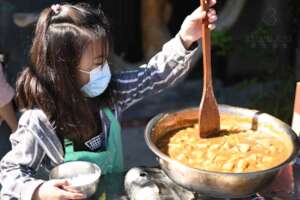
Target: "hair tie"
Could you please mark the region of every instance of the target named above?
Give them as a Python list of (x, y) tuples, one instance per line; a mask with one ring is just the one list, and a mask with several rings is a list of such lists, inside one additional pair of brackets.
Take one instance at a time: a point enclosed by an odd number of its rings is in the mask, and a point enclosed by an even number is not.
[(51, 7), (52, 11), (56, 14), (58, 14), (61, 9), (61, 5), (59, 4), (53, 4)]

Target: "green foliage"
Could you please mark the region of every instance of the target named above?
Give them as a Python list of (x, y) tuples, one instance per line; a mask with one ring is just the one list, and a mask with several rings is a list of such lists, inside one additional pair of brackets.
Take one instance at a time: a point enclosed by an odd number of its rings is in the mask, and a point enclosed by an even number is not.
[[(294, 77), (290, 76), (290, 77), (283, 80), (279, 80), (271, 90), (260, 93), (258, 92), (251, 97), (247, 106), (247, 107), (255, 109), (272, 115), (276, 117), (289, 124), (291, 124), (292, 117), (294, 104), (295, 92), (296, 82)], [(253, 79), (246, 80), (234, 86), (234, 89), (239, 91), (243, 90), (247, 90), (250, 86), (262, 84), (262, 82), (255, 78)], [(270, 79), (269, 82), (274, 82), (275, 81)]]
[(292, 120), (294, 102), (295, 90), (295, 86), (296, 84), (294, 80), (286, 80), (288, 81), (284, 82), (275, 88), (274, 90), (265, 92), (265, 93), (259, 95), (255, 98), (254, 98), (252, 102), (252, 106), (259, 110), (270, 114), (284, 121), (289, 124), (291, 124), (291, 118)]
[(258, 83), (258, 82), (257, 78), (253, 78), (251, 79), (247, 79), (241, 82), (238, 82), (240, 83), (234, 85), (233, 87), (235, 90), (239, 90), (239, 91), (247, 89), (250, 85), (254, 85)]
[[(294, 72), (294, 66), (290, 65), (284, 65), (280, 56), (283, 50), (289, 51), (290, 45), (292, 41), (291, 34), (279, 34), (273, 31), (274, 28), (265, 24), (261, 23), (256, 29), (245, 36), (245, 38), (239, 41), (234, 41), (228, 32), (213, 31), (212, 36), (212, 45), (216, 48), (215, 51), (218, 56), (227, 56), (230, 50), (236, 48), (246, 57), (255, 58), (257, 66), (261, 66), (262, 71), (256, 74), (254, 78), (250, 78), (233, 86), (235, 90), (240, 91), (247, 90), (251, 86), (258, 86), (265, 83), (275, 83), (273, 88), (271, 87), (270, 91), (260, 92), (255, 92), (252, 97), (250, 97), (247, 107), (256, 109), (266, 113), (268, 113), (290, 124), (292, 119), (294, 103), (296, 80)], [(300, 26), (300, 0), (289, 0), (290, 7), (290, 11), (294, 17), (293, 21), (291, 23), (295, 26)]]
[(275, 35), (272, 31), (271, 27), (267, 26), (263, 24), (260, 24), (254, 31), (249, 33), (246, 38), (245, 43), (246, 46), (249, 47), (254, 50), (253, 53), (257, 54), (259, 53), (263, 55), (265, 54), (266, 50), (266, 49), (275, 48), (277, 47)]
[(232, 47), (232, 40), (231, 36), (228, 32), (218, 31), (213, 31), (211, 36), (212, 38), (212, 46), (216, 48), (216, 54), (220, 56), (226, 56), (228, 52), (229, 52)]

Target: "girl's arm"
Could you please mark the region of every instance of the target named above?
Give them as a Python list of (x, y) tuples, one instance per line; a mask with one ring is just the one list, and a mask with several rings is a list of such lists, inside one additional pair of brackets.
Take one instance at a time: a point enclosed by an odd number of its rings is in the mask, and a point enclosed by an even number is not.
[(27, 200), (31, 200), (33, 194), (36, 188), (44, 182), (43, 180), (34, 179), (33, 176), (37, 171), (45, 155), (41, 147), (35, 139), (28, 129), (20, 127), (16, 132), (12, 134), (10, 138), (12, 145), (12, 150), (5, 155), (1, 161), (0, 166), (0, 180), (2, 187), (0, 197), (1, 200), (18, 199)]
[[(214, 24), (217, 19), (216, 13), (214, 9), (210, 9), (208, 12), (204, 12), (200, 6), (191, 15), (187, 16), (183, 23), (179, 32), (175, 37), (164, 45), (161, 51), (157, 54), (146, 64), (141, 66), (137, 69), (132, 71), (120, 73), (113, 76), (112, 84), (114, 99), (118, 100), (115, 103), (123, 110), (124, 110), (145, 97), (160, 92), (164, 89), (176, 83), (189, 71), (191, 67), (190, 63), (195, 50), (189, 52), (188, 50), (193, 43), (200, 39), (202, 30), (201, 29), (201, 21), (208, 16), (209, 26), (210, 29), (214, 29), (215, 25)], [(216, 0), (209, 0), (210, 5), (213, 6), (216, 2)]]
[(160, 92), (164, 89), (174, 84), (184, 77), (191, 68), (190, 64), (195, 51), (196, 50), (190, 51), (186, 50), (178, 34), (176, 37), (172, 39), (163, 46), (162, 50), (158, 53), (146, 64), (139, 67), (135, 70), (123, 72), (113, 75), (112, 82), (113, 94), (117, 102), (116, 102), (122, 110), (124, 110), (145, 97)]
[(12, 145), (12, 150), (7, 153), (2, 159), (0, 163), (0, 182), (2, 186), (0, 196), (0, 200), (17, 199), (31, 200), (34, 193), (39, 186), (45, 181), (33, 178), (35, 174), (38, 170), (42, 162), (46, 158), (51, 160), (53, 164), (44, 167), (49, 169), (63, 161), (63, 151), (59, 140), (51, 129), (51, 126), (43, 112), (39, 110), (28, 110), (20, 117), (18, 130), (9, 137)]

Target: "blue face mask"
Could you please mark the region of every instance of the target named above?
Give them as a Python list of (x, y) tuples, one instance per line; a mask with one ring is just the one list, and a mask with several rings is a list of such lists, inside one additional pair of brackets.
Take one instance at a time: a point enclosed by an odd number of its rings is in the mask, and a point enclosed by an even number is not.
[(90, 97), (94, 97), (98, 96), (104, 92), (108, 85), (111, 79), (111, 74), (109, 66), (107, 62), (106, 61), (103, 65), (99, 66), (92, 70), (93, 71), (88, 72), (81, 70), (80, 69), (81, 72), (88, 73), (90, 79), (88, 83), (84, 85), (81, 89), (81, 91), (85, 93), (86, 96)]

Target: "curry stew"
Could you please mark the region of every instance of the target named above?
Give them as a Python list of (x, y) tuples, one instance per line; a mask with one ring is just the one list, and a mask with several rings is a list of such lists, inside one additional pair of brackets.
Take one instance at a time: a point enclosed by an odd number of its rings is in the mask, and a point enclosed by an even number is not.
[(236, 126), (229, 120), (221, 120), (221, 129), (220, 136), (209, 138), (200, 138), (198, 135), (198, 124), (178, 131), (172, 131), (166, 134), (157, 141), (157, 146), (160, 150), (171, 158), (176, 160), (190, 167), (211, 171), (220, 172), (229, 172), (238, 173), (259, 171), (271, 168), (277, 166), (285, 161), (290, 156), (290, 151), (286, 148), (286, 144), (279, 138), (271, 134), (254, 131), (250, 129), (235, 128)]

